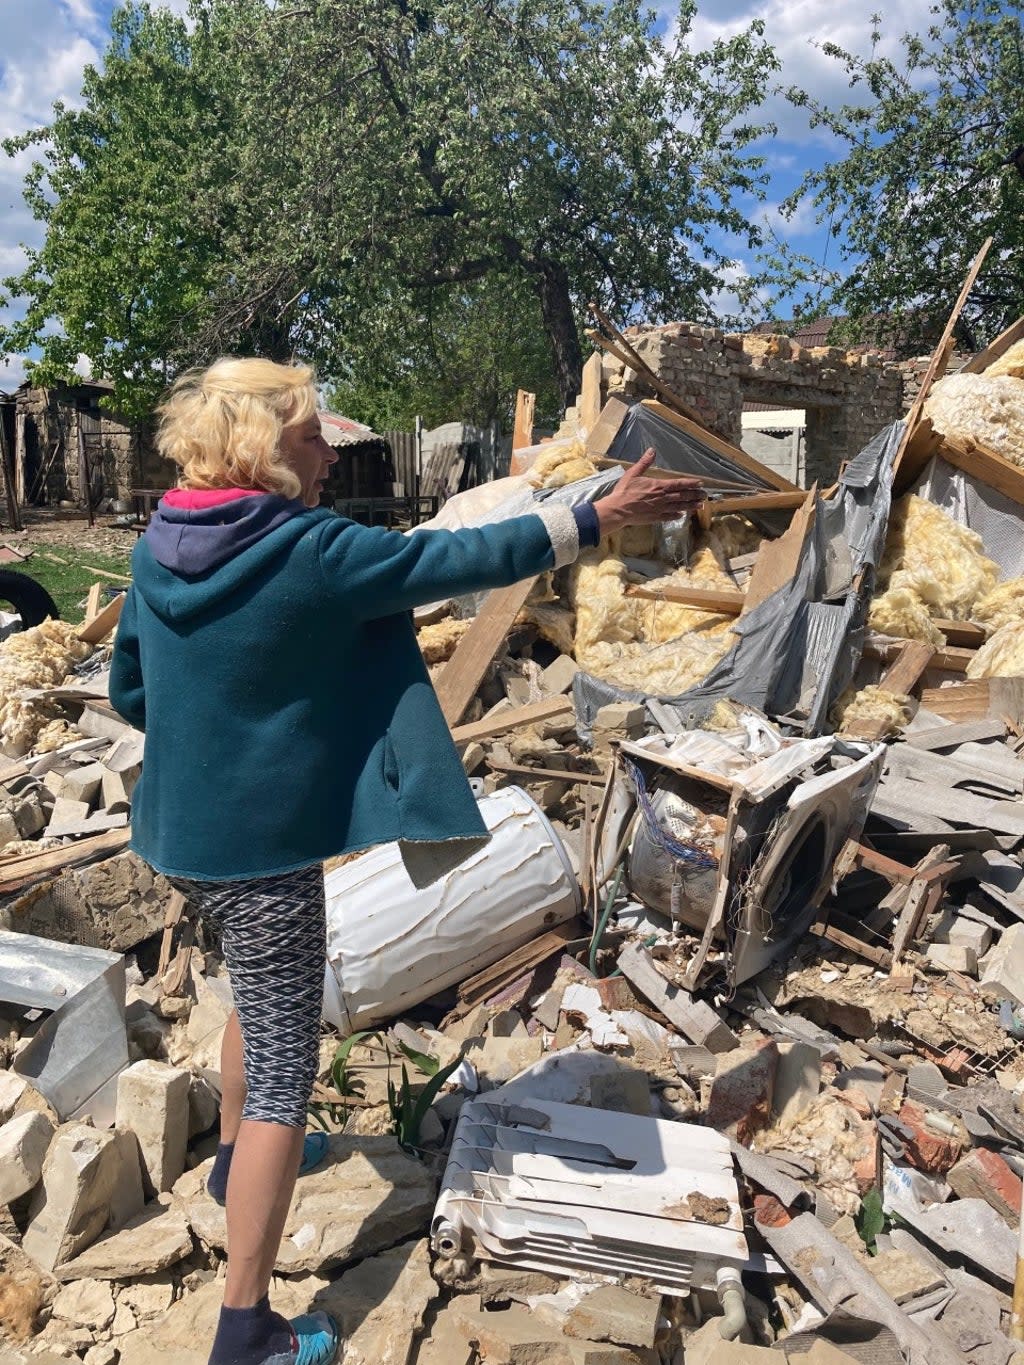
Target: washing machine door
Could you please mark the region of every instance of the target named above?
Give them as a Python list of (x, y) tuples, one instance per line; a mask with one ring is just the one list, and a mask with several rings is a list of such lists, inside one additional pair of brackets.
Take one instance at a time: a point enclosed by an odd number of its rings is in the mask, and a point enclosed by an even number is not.
[(797, 784), (764, 833), (763, 803), (743, 809), (734, 847), (743, 847), (762, 834), (764, 844), (749, 871), (742, 879), (730, 957), (730, 982), (735, 986), (755, 976), (799, 940), (812, 924), (817, 910), (830, 887), (834, 862), (848, 838), (859, 839), (880, 777), (884, 758), (884, 746), (877, 746), (862, 757)]
[(681, 844), (690, 845), (708, 856), (693, 864), (673, 860), (661, 842), (652, 833), (642, 815), (637, 818), (629, 853), (628, 880), (632, 893), (649, 908), (698, 933), (702, 933), (715, 902), (721, 873), (720, 862), (724, 843), (728, 798), (719, 788), (663, 771), (658, 777), (658, 789), (650, 794), (651, 805), (658, 828)]

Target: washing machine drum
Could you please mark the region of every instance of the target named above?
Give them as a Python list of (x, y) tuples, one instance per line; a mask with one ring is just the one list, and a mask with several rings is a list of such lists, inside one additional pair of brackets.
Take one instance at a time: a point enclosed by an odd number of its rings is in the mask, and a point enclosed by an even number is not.
[(715, 789), (708, 788), (701, 792), (699, 806), (690, 791), (685, 797), (672, 785), (665, 785), (651, 795), (651, 802), (658, 828), (676, 842), (693, 847), (713, 859), (712, 865), (677, 861), (650, 831), (642, 815), (637, 816), (629, 854), (628, 879), (633, 894), (649, 908), (699, 933), (703, 931), (715, 901), (720, 873), (718, 864), (725, 827), (725, 802)]

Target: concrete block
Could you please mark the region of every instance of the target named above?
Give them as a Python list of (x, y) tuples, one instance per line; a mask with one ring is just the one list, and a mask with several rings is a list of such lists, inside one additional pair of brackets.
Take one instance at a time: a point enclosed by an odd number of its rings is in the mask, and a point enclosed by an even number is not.
[(982, 993), (991, 999), (1008, 999), (1024, 1005), (1024, 923), (1016, 923), (1003, 931), (998, 941), (988, 952), (981, 963), (980, 988)]
[(977, 972), (978, 962), (977, 955), (974, 949), (964, 944), (951, 943), (933, 943), (928, 946), (925, 956), (927, 962), (941, 971), (950, 971), (973, 976)]
[(821, 1085), (821, 1054), (817, 1048), (803, 1042), (785, 1042), (778, 1045), (779, 1059), (775, 1080), (772, 1103), (774, 1112), (782, 1122), (792, 1121), (817, 1098)]
[(146, 1059), (135, 1063), (122, 1073), (118, 1080), (116, 1115), (116, 1127), (120, 1130), (133, 1132), (138, 1139), (146, 1185), (154, 1193), (169, 1191), (184, 1171), (188, 1136), (190, 1073), (158, 1061)]
[(602, 1342), (609, 1341), (620, 1345), (653, 1348), (658, 1328), (661, 1306), (661, 1296), (642, 1297), (618, 1286), (606, 1285), (594, 1290), (569, 1314), (563, 1329), (568, 1336)]
[(641, 733), (645, 730), (647, 722), (646, 708), (642, 705), (628, 702), (612, 702), (599, 708), (594, 718), (593, 729), (597, 731), (615, 732), (630, 735)]
[(115, 1303), (110, 1284), (97, 1280), (83, 1279), (64, 1286), (57, 1295), (53, 1304), (53, 1315), (74, 1325), (90, 1328), (97, 1331), (107, 1327), (113, 1320), (115, 1313)]
[(57, 1130), (44, 1162), (41, 1185), (37, 1189), (30, 1206), (29, 1221), (23, 1240), (24, 1249), (38, 1264), (49, 1271), (75, 1256), (97, 1239), (107, 1225), (113, 1195), (121, 1173), (119, 1146), (114, 1134), (100, 1132), (83, 1123), (68, 1123)]
[(88, 803), (67, 798), (62, 795), (55, 800), (47, 830), (48, 835), (59, 836), (63, 835), (66, 829), (74, 829), (89, 816), (89, 808)]
[(71, 769), (64, 777), (60, 798), (81, 802), (91, 808), (95, 803), (102, 786), (105, 769), (99, 762), (93, 762)]
[(776, 1073), (779, 1060), (779, 1050), (774, 1040), (769, 1039), (757, 1044), (742, 1046), (719, 1056), (716, 1074), (712, 1081), (706, 1124), (733, 1137), (748, 1146), (752, 1135), (770, 1123)]
[(986, 953), (991, 945), (993, 935), (992, 930), (988, 925), (962, 916), (957, 918), (948, 931), (948, 942), (953, 945), (962, 946), (972, 950), (978, 960)]
[(538, 682), (541, 691), (544, 696), (560, 695), (568, 691), (579, 668), (578, 664), (569, 656), (562, 654), (541, 672)]
[(104, 810), (130, 801), (134, 782), (126, 781), (126, 774), (115, 772), (104, 766), (101, 784), (101, 793), (100, 800)]
[(54, 1126), (44, 1114), (34, 1111), (28, 1111), (10, 1120), (0, 1128), (0, 1204), (8, 1204), (33, 1189), (40, 1179), (46, 1154), (54, 1133)]

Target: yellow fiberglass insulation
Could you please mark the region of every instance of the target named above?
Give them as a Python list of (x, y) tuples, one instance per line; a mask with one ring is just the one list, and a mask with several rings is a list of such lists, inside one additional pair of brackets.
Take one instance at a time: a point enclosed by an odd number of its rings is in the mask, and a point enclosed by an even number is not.
[(748, 519), (734, 512), (714, 517), (710, 530), (707, 534), (707, 541), (721, 564), (727, 564), (730, 559), (758, 551), (764, 537)]
[(629, 580), (625, 564), (613, 554), (602, 555), (600, 548), (581, 554), (570, 572), (570, 601), (576, 608), (575, 654), (578, 662), (583, 663), (591, 646), (600, 643), (628, 643), (638, 639), (642, 621), (642, 600), (625, 597), (624, 591)]
[(47, 723), (38, 735), (33, 746), (33, 752), (40, 754), (54, 751), (85, 737), (68, 721), (64, 719), (56, 719)]
[(972, 612), (972, 620), (985, 627), (990, 634), (994, 632), (1004, 625), (1024, 619), (1024, 577), (1018, 577), (999, 584), (977, 601)]
[(967, 667), (966, 673), (967, 679), (980, 679), (994, 677), (1013, 677), (1024, 676), (1024, 620), (1016, 620), (1003, 625), (981, 646)]
[(920, 640), (939, 648), (946, 644), (946, 638), (931, 620), (927, 607), (915, 593), (907, 589), (891, 588), (873, 599), (870, 606), (869, 623), (870, 628), (883, 634), (905, 639)]
[(1000, 357), (984, 370), (984, 377), (991, 378), (1002, 376), (1009, 376), (1020, 379), (1024, 379), (1024, 340), (1020, 340), (1013, 345)]
[[(638, 599), (641, 605), (641, 639), (648, 643), (662, 643), (678, 638), (695, 629), (709, 630), (716, 626), (730, 627), (736, 617), (732, 614), (714, 613), (695, 607), (673, 602)], [(721, 568), (711, 548), (706, 545), (694, 555), (689, 568), (679, 568), (668, 576), (644, 582), (644, 586), (653, 590), (674, 586), (714, 589), (734, 589), (735, 583)]]
[(22, 696), (26, 690), (50, 687), (61, 683), (74, 665), (92, 655), (93, 647), (78, 640), (76, 634), (78, 627), (67, 622), (47, 620), (38, 626), (11, 636), (0, 645), (0, 741), (8, 752), (21, 755), (29, 752), (39, 734), (55, 716), (55, 704)]
[(590, 672), (622, 687), (657, 696), (673, 696), (701, 682), (734, 643), (729, 621), (707, 630), (695, 630), (677, 639), (658, 645), (598, 642), (590, 647), (582, 664)]
[(519, 614), (519, 619), (534, 625), (542, 638), (556, 647), (561, 653), (572, 656), (575, 648), (575, 614), (562, 606), (545, 602), (528, 604)]
[(539, 455), (528, 472), (528, 477), (533, 486), (539, 488), (557, 488), (587, 477), (597, 472), (597, 466), (587, 457), (584, 443), (577, 438), (550, 442), (550, 448)]
[(462, 620), (449, 617), (420, 628), (417, 633), (417, 640), (425, 662), (430, 665), (446, 661), (452, 656), (459, 642), (471, 624), (470, 619)]
[(879, 575), (882, 587), (912, 592), (925, 604), (932, 616), (956, 620), (968, 620), (975, 603), (995, 586), (1000, 577), (999, 566), (983, 554), (983, 541), (976, 533), (960, 525), (948, 514), (930, 502), (911, 494), (894, 505)]
[(856, 735), (867, 724), (883, 723), (882, 734), (895, 734), (913, 718), (914, 704), (909, 696), (894, 693), (870, 684), (855, 693), (851, 688), (839, 698), (831, 713), (832, 722), (838, 732)]
[(1007, 373), (992, 375), (990, 371), (983, 374), (957, 374), (946, 377), (934, 386), (924, 410), (936, 431), (943, 435), (977, 441), (1013, 462), (1024, 466), (1024, 379)]

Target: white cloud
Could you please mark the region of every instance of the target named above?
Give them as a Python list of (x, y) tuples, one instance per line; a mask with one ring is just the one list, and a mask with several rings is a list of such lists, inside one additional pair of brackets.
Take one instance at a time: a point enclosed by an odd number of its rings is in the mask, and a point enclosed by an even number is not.
[(7, 364), (0, 362), (0, 393), (13, 393), (25, 378), (25, 370), (24, 363), (20, 358), (15, 358)]
[[(754, 18), (765, 22), (765, 39), (773, 46), (782, 66), (777, 82), (783, 89), (795, 85), (833, 104), (856, 102), (859, 90), (850, 91), (840, 63), (823, 52), (820, 45), (829, 42), (864, 56), (870, 54), (873, 6), (862, 4), (837, 4), (835, 0), (713, 0), (702, 0), (687, 43), (694, 48), (707, 48), (718, 38), (727, 38), (745, 29)], [(899, 50), (899, 38), (906, 32), (925, 34), (933, 18), (930, 13), (933, 0), (887, 0), (882, 28), (883, 39), (875, 55), (895, 56)], [(787, 103), (780, 93), (769, 98), (764, 114), (778, 125), (780, 136), (788, 141), (829, 141), (827, 132), (810, 132), (806, 113)]]

